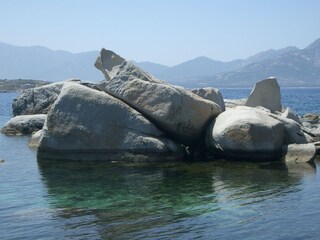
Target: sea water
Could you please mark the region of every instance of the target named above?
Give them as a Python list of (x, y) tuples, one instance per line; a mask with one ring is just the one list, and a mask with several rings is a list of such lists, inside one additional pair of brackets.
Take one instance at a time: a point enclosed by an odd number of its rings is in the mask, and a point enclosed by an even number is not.
[[(320, 174), (318, 168), (307, 164), (300, 166), (287, 166), (281, 163), (258, 163), (221, 161), (192, 163), (171, 163), (151, 165), (146, 164), (134, 165), (123, 165), (106, 163), (94, 164), (38, 162), (36, 158), (36, 151), (27, 147), (29, 137), (10, 137), (0, 134), (0, 159), (5, 161), (0, 164), (0, 239), (319, 239), (320, 195)], [(320, 113), (320, 89), (282, 89), (283, 104), (289, 106), (301, 115), (310, 112)], [(12, 116), (11, 103), (16, 93), (0, 94), (0, 126)], [(220, 89), (226, 98), (242, 98), (247, 96), (251, 89)]]

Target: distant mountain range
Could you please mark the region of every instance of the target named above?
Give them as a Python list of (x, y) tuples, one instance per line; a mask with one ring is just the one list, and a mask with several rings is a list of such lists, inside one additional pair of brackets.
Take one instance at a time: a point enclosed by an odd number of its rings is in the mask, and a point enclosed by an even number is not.
[[(141, 68), (159, 78), (173, 84), (180, 85), (191, 88), (208, 86), (219, 87), (251, 87), (257, 81), (272, 76), (277, 78), (281, 86), (316, 86), (320, 87), (320, 38), (302, 50), (295, 47), (288, 47), (278, 50), (270, 50), (259, 53), (246, 59), (240, 59), (228, 62), (217, 61), (206, 57), (199, 57), (171, 67), (150, 62), (134, 62)], [(93, 51), (74, 54), (66, 51), (54, 51), (44, 47), (21, 47), (13, 46), (8, 44), (0, 43), (0, 79), (16, 79), (21, 78), (26, 79), (39, 79), (49, 81), (59, 81), (71, 78), (78, 78), (85, 80), (96, 82), (103, 79), (102, 74), (92, 66), (95, 60), (98, 55), (99, 51)]]
[(96, 81), (104, 79), (102, 75), (99, 71), (97, 71), (93, 65), (99, 52), (97, 51), (93, 51), (74, 54), (66, 51), (54, 51), (44, 47), (39, 46), (25, 47), (15, 46), (3, 43), (0, 43), (0, 79), (33, 79), (51, 81), (60, 81), (71, 78), (79, 78), (85, 80)]

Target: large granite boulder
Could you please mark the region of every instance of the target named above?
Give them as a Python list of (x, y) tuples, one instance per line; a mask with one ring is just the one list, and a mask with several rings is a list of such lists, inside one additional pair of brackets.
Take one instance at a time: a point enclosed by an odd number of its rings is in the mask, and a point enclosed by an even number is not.
[(181, 143), (188, 145), (193, 145), (197, 144), (204, 133), (207, 125), (211, 119), (215, 118), (222, 110), (216, 103), (202, 98), (181, 87), (173, 86), (165, 83), (148, 74), (130, 62), (123, 60), (111, 51), (102, 50), (95, 65), (106, 75), (106, 80), (99, 85), (102, 90), (123, 101), (144, 115), (158, 127), (165, 132), (171, 137)]
[(210, 150), (227, 157), (240, 158), (259, 160), (273, 158), (281, 158), (282, 146), (294, 143), (307, 143), (307, 138), (301, 129), (299, 124), (292, 120), (270, 113), (269, 111), (262, 108), (255, 108), (240, 106), (228, 110), (220, 114), (213, 122), (208, 129), (206, 139), (206, 144)]
[(225, 112), (225, 103), (223, 97), (221, 93), (218, 89), (210, 87), (208, 87), (204, 88), (196, 89), (192, 90), (192, 92), (199, 96), (203, 98), (214, 102), (218, 104), (223, 112), (224, 110)]
[(69, 79), (64, 81), (50, 84), (43, 86), (30, 89), (24, 90), (22, 94), (15, 99), (14, 100), (12, 106), (14, 116), (21, 115), (43, 114), (47, 114), (48, 112), (60, 93), (63, 86), (65, 82), (71, 82), (81, 84), (94, 89), (97, 89), (97, 87), (94, 83), (84, 82), (78, 79)]
[(268, 109), (273, 112), (277, 111), (281, 112), (282, 108), (281, 102), (281, 98), (280, 87), (276, 79), (272, 77), (258, 82), (256, 83), (247, 100), (245, 105), (250, 107), (254, 107), (261, 106)]
[(239, 158), (245, 159), (249, 158), (266, 159), (280, 156), (283, 144), (285, 131), (284, 130), (284, 125), (279, 121), (269, 116), (267, 112), (257, 110), (253, 108), (240, 107), (236, 107), (222, 113), (216, 118), (208, 129), (206, 140), (206, 144), (208, 148), (226, 157)]
[(106, 93), (73, 83), (66, 83), (63, 88), (58, 98), (47, 115), (47, 119), (39, 145), (38, 150), (38, 159), (80, 160), (129, 161), (157, 161), (164, 160), (181, 159), (183, 155), (183, 151), (180, 145), (167, 138), (164, 134), (148, 120), (136, 111), (123, 102), (113, 97)]
[(30, 134), (41, 129), (42, 129), (43, 126), (46, 119), (46, 115), (44, 114), (37, 114), (35, 115), (22, 115), (14, 117), (6, 123), (5, 124), (4, 126), (1, 130), (1, 132), (7, 135), (19, 135)]

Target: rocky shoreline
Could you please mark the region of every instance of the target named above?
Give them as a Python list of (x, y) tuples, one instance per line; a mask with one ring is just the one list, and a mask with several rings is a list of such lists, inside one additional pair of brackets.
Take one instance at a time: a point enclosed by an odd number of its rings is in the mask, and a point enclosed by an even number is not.
[(105, 80), (97, 84), (83, 82), (78, 79), (74, 79), (25, 90), (13, 103), (13, 118), (2, 128), (1, 132), (8, 135), (31, 134), (30, 146), (38, 147), (38, 159), (69, 161), (95, 161), (145, 162), (182, 160), (187, 159), (202, 160), (208, 156), (212, 159), (217, 158), (258, 161), (281, 159), (288, 162), (312, 162), (319, 151), (320, 131), (319, 114), (309, 114), (299, 117), (289, 108), (281, 106), (280, 86), (275, 78), (270, 78), (257, 82), (247, 99), (235, 100), (224, 100), (218, 89), (210, 88), (197, 89), (190, 91), (181, 87), (171, 85), (155, 78), (113, 52), (103, 49), (94, 65), (105, 75)]
[(23, 79), (9, 79), (11, 80), (5, 79), (0, 79), (0, 93), (15, 92), (19, 92), (24, 90), (27, 89), (43, 86), (51, 83), (51, 82), (39, 80)]

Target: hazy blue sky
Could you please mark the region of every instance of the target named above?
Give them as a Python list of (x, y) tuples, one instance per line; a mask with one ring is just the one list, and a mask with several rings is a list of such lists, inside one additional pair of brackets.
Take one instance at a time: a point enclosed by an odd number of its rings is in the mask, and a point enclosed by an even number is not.
[(206, 56), (218, 60), (226, 61), (238, 58), (245, 58), (258, 52), (272, 48), (277, 49), (291, 45), (303, 48), (316, 39), (320, 37), (320, 0), (314, 0), (149, 0), (116, 0), (112, 1), (104, 0), (0, 0), (0, 42), (24, 46), (41, 45), (56, 50), (60, 49), (75, 52), (97, 50), (103, 47), (110, 49), (129, 59), (140, 61), (150, 61), (170, 65), (176, 64), (200, 56)]

